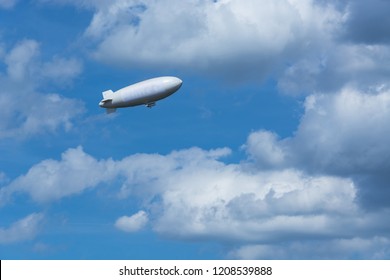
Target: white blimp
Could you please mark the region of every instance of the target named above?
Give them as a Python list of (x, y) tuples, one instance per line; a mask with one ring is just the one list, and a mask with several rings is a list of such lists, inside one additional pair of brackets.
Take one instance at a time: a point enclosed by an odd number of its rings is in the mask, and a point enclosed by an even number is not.
[(182, 80), (176, 77), (167, 76), (163, 77), (153, 78), (127, 86), (114, 92), (110, 90), (105, 91), (102, 93), (103, 97), (99, 104), (100, 107), (106, 108), (106, 113), (111, 113), (115, 112), (117, 108), (129, 107), (141, 105), (144, 105), (149, 108), (155, 106), (156, 102), (173, 94), (182, 86)]

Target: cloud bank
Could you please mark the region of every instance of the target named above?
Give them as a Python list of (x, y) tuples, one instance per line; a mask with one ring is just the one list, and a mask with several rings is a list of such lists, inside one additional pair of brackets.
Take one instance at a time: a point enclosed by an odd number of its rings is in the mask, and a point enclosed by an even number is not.
[[(386, 146), (388, 134), (383, 128), (383, 123), (388, 121), (388, 103), (390, 94), (387, 90), (369, 94), (350, 89), (345, 89), (337, 95), (312, 95), (306, 99), (304, 116), (294, 136), (289, 138), (281, 139), (274, 133), (267, 131), (251, 132), (243, 148), (247, 154), (247, 159), (239, 163), (224, 163), (223, 158), (229, 156), (231, 149), (224, 148), (208, 151), (196, 148), (174, 151), (167, 155), (153, 154), (134, 154), (120, 160), (106, 159), (97, 159), (83, 151), (81, 147), (65, 151), (60, 160), (45, 160), (35, 165), (24, 175), (18, 177), (2, 188), (0, 197), (3, 205), (19, 193), (27, 193), (38, 203), (49, 203), (104, 185), (110, 185), (120, 202), (135, 196), (142, 202), (139, 212), (131, 216), (121, 216), (114, 223), (117, 229), (127, 232), (135, 232), (149, 225), (153, 231), (165, 237), (186, 240), (212, 240), (231, 245), (227, 256), (233, 258), (326, 258), (333, 255), (339, 258), (387, 258), (390, 251), (380, 246), (389, 244), (389, 226), (383, 222), (389, 214), (390, 209), (387, 204), (378, 204), (376, 199), (388, 196), (388, 188), (377, 183), (386, 178), (381, 176), (390, 168), (383, 160), (390, 152)], [(373, 193), (379, 196), (367, 197), (365, 193)], [(361, 176), (366, 178), (366, 184), (362, 183)]]
[(268, 78), (276, 79), (280, 91), (290, 94), (310, 94), (314, 91), (333, 92), (350, 85), (365, 89), (372, 86), (387, 83), (387, 78), (390, 74), (390, 69), (385, 61), (390, 58), (389, 39), (389, 23), (384, 12), (389, 5), (384, 1), (376, 0), (368, 5), (365, 0), (341, 2), (337, 1), (293, 0), (266, 1), (260, 5), (257, 0), (225, 0), (221, 1), (201, 0), (184, 1), (170, 0), (169, 4), (153, 0), (80, 1), (68, 0), (46, 0), (40, 2), (72, 5), (92, 11), (93, 17), (84, 33), (84, 38), (90, 43), (92, 58), (111, 65), (129, 68), (158, 69), (174, 69), (229, 81), (243, 82), (251, 81), (261, 82)]
[(92, 56), (99, 61), (113, 65), (131, 68), (166, 68), (203, 73), (208, 76), (238, 80), (261, 80), (281, 70), (288, 64), (293, 64), (308, 53), (317, 54), (332, 42), (332, 33), (338, 30), (345, 11), (339, 10), (333, 5), (321, 4), (317, 1), (306, 0), (302, 1), (288, 0), (267, 1), (261, 4), (254, 0), (225, 0), (221, 1), (203, 0), (194, 0), (188, 1), (172, 0), (168, 3), (152, 0), (81, 1), (59, 0), (46, 2), (68, 4), (92, 10), (94, 14), (92, 19), (85, 31), (85, 39), (94, 42), (92, 49)]

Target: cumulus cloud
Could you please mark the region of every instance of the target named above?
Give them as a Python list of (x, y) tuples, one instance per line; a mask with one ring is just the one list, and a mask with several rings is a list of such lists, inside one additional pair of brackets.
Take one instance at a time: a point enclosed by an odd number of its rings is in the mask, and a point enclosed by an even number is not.
[(251, 158), (261, 166), (277, 170), (281, 167), (298, 167), (306, 172), (328, 174), (353, 178), (359, 189), (358, 197), (368, 206), (385, 207), (390, 197), (390, 192), (387, 184), (390, 167), (390, 150), (388, 145), (390, 132), (389, 128), (386, 124), (390, 121), (390, 92), (386, 87), (373, 90), (369, 92), (362, 92), (354, 88), (346, 87), (335, 95), (315, 94), (306, 98), (304, 115), (298, 128), (293, 137), (284, 139), (279, 139), (270, 132), (254, 132), (248, 138), (246, 149)]
[(123, 231), (132, 232), (143, 229), (147, 223), (153, 231), (163, 236), (188, 240), (213, 240), (230, 244), (244, 244), (230, 250), (229, 256), (240, 258), (328, 258), (384, 258), (389, 256), (388, 246), (390, 226), (383, 222), (389, 214), (388, 202), (390, 198), (388, 184), (390, 151), (388, 146), (390, 132), (386, 125), (390, 120), (390, 91), (385, 87), (374, 88), (365, 93), (355, 88), (347, 87), (331, 95), (317, 93), (307, 97), (304, 104), (305, 111), (297, 130), (291, 137), (281, 138), (275, 133), (263, 130), (251, 133), (243, 148), (247, 154), (247, 159), (239, 163), (224, 163), (223, 158), (231, 153), (230, 149), (224, 148), (208, 151), (197, 148), (174, 151), (166, 155), (154, 154), (134, 154), (119, 160), (93, 158), (80, 147), (66, 150), (59, 160), (45, 160), (31, 167), (29, 171), (8, 183), (0, 191), (2, 205), (19, 193), (28, 193), (34, 201), (41, 203), (55, 201), (108, 183), (121, 201), (137, 197), (143, 210), (131, 216), (124, 216), (117, 219), (114, 226)]
[(272, 167), (279, 166), (284, 164), (286, 155), (281, 146), (277, 144), (279, 140), (277, 134), (267, 131), (264, 130), (251, 133), (248, 137), (247, 143), (241, 147), (245, 149), (249, 156), (256, 161), (257, 165), (262, 168)]
[(310, 49), (302, 56), (296, 56), (281, 73), (278, 77), (278, 84), (281, 91), (292, 94), (311, 94), (318, 91), (331, 93), (351, 85), (359, 88), (364, 91), (375, 85), (388, 84), (388, 77), (390, 73), (390, 67), (382, 61), (389, 60), (390, 50), (390, 35), (389, 28), (390, 22), (385, 12), (390, 6), (389, 2), (378, 0), (368, 2), (363, 0), (342, 2), (329, 0), (321, 2), (331, 5), (340, 12), (338, 17), (332, 19), (334, 26), (329, 37), (322, 41), (322, 45), (314, 49)]
[(95, 42), (92, 52), (95, 59), (111, 64), (129, 67), (173, 67), (188, 70), (188, 64), (193, 70), (205, 72), (209, 75), (232, 78), (241, 73), (241, 78), (250, 77), (263, 78), (287, 63), (291, 63), (311, 49), (318, 48), (328, 41), (331, 33), (342, 19), (342, 13), (331, 5), (322, 5), (315, 1), (307, 0), (303, 1), (287, 0), (270, 1), (263, 3), (253, 0), (226, 0), (222, 1), (200, 0), (185, 1), (173, 0), (166, 2), (147, 0), (85, 1), (59, 0), (61, 1), (42, 1), (56, 3), (67, 3), (92, 10), (94, 15), (85, 33), (86, 38)]
[(9, 185), (0, 190), (0, 196), (5, 202), (11, 193), (26, 192), (30, 194), (33, 199), (38, 202), (45, 202), (57, 200), (70, 195), (77, 194), (100, 183), (110, 179), (115, 172), (113, 172), (113, 163), (111, 160), (103, 161), (99, 161), (88, 155), (83, 151), (81, 147), (74, 149), (70, 149), (63, 153), (61, 157), (61, 161), (51, 160), (45, 160), (35, 165), (24, 175), (17, 178)]
[(388, 5), (387, 1), (376, 0), (367, 4), (364, 0), (343, 2), (330, 0), (325, 1), (303, 0), (280, 0), (261, 3), (255, 0), (226, 0), (222, 1), (202, 0), (183, 1), (173, 0), (163, 2), (151, 0), (79, 1), (68, 0), (46, 0), (42, 2), (60, 3), (74, 5), (88, 9), (93, 13), (92, 19), (85, 31), (85, 37), (89, 42), (93, 42), (91, 53), (94, 58), (109, 64), (124, 67), (159, 68), (174, 68), (186, 71), (193, 71), (205, 75), (239, 81), (251, 80), (260, 81), (267, 77), (275, 77), (281, 91), (291, 94), (310, 94), (314, 91), (332, 92), (352, 83), (364, 88), (369, 87), (373, 84), (385, 83), (390, 73), (390, 69), (387, 64), (382, 62), (388, 60), (390, 52), (389, 45), (388, 19), (385, 12)]
[[(122, 231), (133, 232), (140, 230), (148, 223), (153, 231), (163, 236), (188, 240), (206, 239), (220, 242), (257, 244), (252, 249), (252, 256), (263, 256), (256, 246), (264, 244), (273, 248), (281, 243), (289, 244), (280, 255), (291, 253), (296, 243), (303, 238), (313, 241), (326, 240), (331, 243), (341, 239), (347, 243), (357, 239), (371, 240), (377, 236), (383, 236), (386, 244), (389, 226), (383, 224), (383, 217), (388, 215), (388, 210), (377, 211), (370, 214), (364, 212), (356, 200), (358, 187), (353, 179), (336, 176), (309, 174), (293, 168), (265, 169), (256, 169), (244, 162), (239, 164), (225, 163), (220, 159), (230, 154), (227, 148), (207, 151), (195, 148), (172, 152), (166, 155), (152, 154), (134, 154), (119, 160), (106, 159), (98, 160), (84, 152), (81, 147), (65, 151), (60, 160), (46, 160), (33, 166), (25, 175), (20, 176), (1, 189), (3, 203), (7, 203), (5, 197), (9, 198), (20, 192), (28, 193), (38, 203), (54, 201), (105, 184), (110, 184), (121, 200), (137, 197), (142, 204), (143, 210), (131, 216), (123, 216), (117, 219), (115, 226)], [(246, 253), (252, 245), (245, 245), (240, 249), (230, 252), (232, 256), (244, 258)], [(302, 249), (300, 256), (304, 257), (306, 251)], [(351, 251), (345, 251), (345, 258)], [(311, 256), (318, 256), (315, 252)]]
[(21, 219), (11, 225), (7, 228), (0, 228), (0, 244), (6, 244), (19, 242), (31, 239), (35, 237), (42, 223), (44, 216), (40, 213), (33, 213), (24, 218)]
[(123, 216), (117, 219), (116, 223), (115, 221), (115, 226), (120, 230), (127, 232), (135, 232), (140, 230), (145, 227), (148, 221), (148, 214), (144, 211), (140, 211), (135, 214), (131, 216)]
[(81, 101), (64, 97), (56, 93), (43, 94), (38, 91), (39, 86), (47, 81), (57, 84), (62, 84), (67, 83), (79, 75), (82, 69), (81, 63), (74, 59), (68, 59), (56, 57), (51, 61), (46, 62), (42, 62), (40, 58), (39, 43), (33, 40), (23, 40), (8, 51), (4, 51), (2, 58), (6, 66), (6, 71), (3, 75), (0, 72), (0, 81), (2, 85), (0, 92), (0, 105), (3, 109), (0, 112), (0, 117), (2, 121), (0, 124), (0, 138), (9, 138), (11, 137), (22, 138), (48, 131), (54, 131), (61, 127), (68, 131), (72, 126), (72, 120), (84, 111), (84, 105)]
[(98, 160), (84, 152), (81, 146), (73, 149), (69, 149), (63, 153), (60, 160), (45, 160), (31, 167), (25, 175), (20, 176), (4, 187), (0, 191), (0, 197), (4, 203), (12, 194), (22, 192), (29, 193), (32, 198), (37, 202), (48, 202), (57, 200), (71, 195), (78, 194), (87, 189), (95, 187), (99, 184), (112, 181), (117, 177), (121, 177), (125, 178), (120, 190), (120, 197), (124, 198), (131, 194), (133, 186), (147, 184), (163, 177), (178, 168), (191, 157), (194, 164), (199, 161), (218, 158), (229, 152), (227, 149), (222, 149), (206, 151), (197, 148), (191, 149), (185, 151), (173, 152), (167, 156), (155, 154), (137, 154), (129, 156), (119, 161), (115, 161), (111, 159), (102, 160)]
[[(328, 236), (339, 235), (337, 223), (332, 213), (345, 218), (353, 213), (354, 188), (350, 181), (331, 177), (311, 178), (293, 170), (285, 170), (277, 172), (258, 172), (254, 174), (239, 171), (239, 167), (228, 165), (212, 171), (198, 170), (202, 177), (197, 179), (186, 176), (182, 179), (172, 183), (171, 187), (162, 193), (160, 216), (155, 225), (155, 230), (165, 235), (186, 239), (206, 238), (220, 240), (255, 242), (271, 242), (282, 239), (293, 239), (299, 236)], [(335, 197), (343, 197), (345, 203), (342, 207)], [(185, 183), (189, 178), (191, 183)], [(320, 206), (316, 202), (321, 201)]]
[(302, 1), (290, 0), (268, 1), (264, 3), (254, 0), (193, 0), (189, 1), (171, 0), (163, 2), (151, 0), (80, 1), (70, 0), (41, 0), (41, 2), (69, 4), (88, 9), (93, 13), (92, 19), (85, 31), (85, 37), (91, 45), (92, 56), (99, 61), (123, 67), (159, 68), (175, 68), (186, 71), (193, 71), (207, 76), (227, 78), (239, 81), (253, 80), (260, 81), (267, 77), (272, 77), (278, 81), (280, 91), (291, 94), (310, 94), (317, 91), (332, 92), (352, 83), (364, 89), (374, 84), (387, 83), (390, 69), (385, 62), (389, 59), (389, 22), (386, 12), (389, 5), (386, 1), (376, 0), (371, 3), (363, 0), (342, 2), (331, 0), (324, 1), (306, 0)]
[(311, 53), (297, 60), (283, 71), (278, 80), (279, 89), (290, 94), (310, 94), (314, 92), (330, 93), (339, 91), (342, 88), (349, 86), (359, 87), (363, 90), (367, 90), (376, 85), (387, 84), (387, 78), (390, 74), (390, 67), (382, 61), (390, 59), (390, 49), (389, 45), (378, 45), (352, 44), (348, 42), (344, 42), (337, 45), (329, 46), (320, 53)]
[(385, 125), (390, 119), (389, 105), (390, 101), (390, 93), (387, 89), (376, 94), (366, 93), (350, 88), (345, 88), (339, 94), (331, 95), (317, 94), (307, 97), (305, 103), (305, 112), (295, 136), (291, 138), (279, 139), (272, 132), (264, 131), (251, 133), (245, 146), (246, 152), (263, 166), (267, 165), (273, 168), (277, 168), (282, 165), (297, 166), (303, 166), (308, 170), (344, 174), (371, 172), (388, 170), (389, 164), (385, 155), (390, 153), (387, 143), (389, 139), (389, 129)]

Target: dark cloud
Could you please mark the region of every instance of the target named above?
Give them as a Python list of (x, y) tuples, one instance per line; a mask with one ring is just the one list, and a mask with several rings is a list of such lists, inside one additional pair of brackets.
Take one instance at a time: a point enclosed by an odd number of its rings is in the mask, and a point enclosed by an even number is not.
[(353, 178), (359, 188), (357, 195), (357, 201), (366, 209), (372, 211), (382, 208), (390, 208), (390, 167), (384, 172), (380, 172), (372, 174), (364, 174), (354, 175)]
[(362, 0), (358, 0), (354, 1), (349, 1), (348, 10), (348, 18), (345, 25), (345, 32), (344, 36), (348, 39), (358, 43), (371, 44), (386, 44), (390, 43), (390, 19), (389, 15), (390, 7), (390, 1), (386, 0), (374, 0), (370, 1)]

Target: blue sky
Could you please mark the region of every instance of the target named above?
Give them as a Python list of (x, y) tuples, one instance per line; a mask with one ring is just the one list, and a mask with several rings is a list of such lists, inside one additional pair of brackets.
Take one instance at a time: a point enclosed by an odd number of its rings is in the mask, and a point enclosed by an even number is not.
[[(0, 259), (388, 259), (390, 255), (390, 144), (390, 90), (388, 81), (390, 53), (389, 1), (373, 1), (293, 0), (262, 1), (250, 0), (165, 0), (98, 0), (0, 0)], [(122, 109), (108, 116), (98, 105), (103, 90), (115, 90), (145, 79), (165, 75), (178, 76), (184, 81), (180, 91), (149, 109), (142, 106)]]

